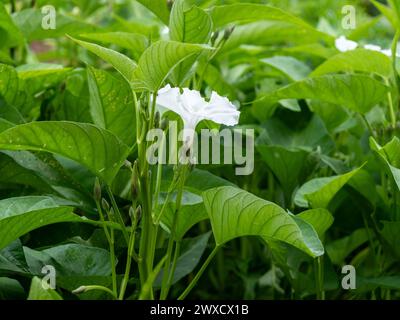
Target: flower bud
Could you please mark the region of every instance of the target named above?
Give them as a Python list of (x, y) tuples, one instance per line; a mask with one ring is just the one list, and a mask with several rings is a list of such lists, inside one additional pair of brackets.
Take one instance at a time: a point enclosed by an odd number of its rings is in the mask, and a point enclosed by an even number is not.
[(160, 128), (161, 130), (165, 131), (167, 129), (169, 121), (168, 123), (168, 119), (164, 119), (161, 121)]
[(87, 289), (86, 286), (80, 286), (80, 287), (72, 291), (73, 294), (80, 294), (86, 292)]
[(115, 218), (115, 213), (113, 208), (111, 208), (108, 212), (108, 218), (110, 222), (116, 221)]
[(134, 163), (132, 171), (131, 180), (131, 191), (132, 199), (136, 199), (138, 194), (139, 182), (138, 184), (139, 174), (138, 163), (137, 159)]
[(160, 113), (158, 110), (155, 114), (154, 124), (154, 128), (156, 128), (156, 129), (160, 127)]
[(142, 215), (142, 208), (140, 204), (136, 209), (135, 216), (137, 220), (138, 221), (139, 221)]
[(211, 44), (213, 47), (215, 43), (219, 36), (219, 31), (217, 31), (213, 33), (211, 39)]
[(110, 209), (110, 206), (106, 199), (104, 198), (102, 198), (101, 202), (103, 210), (105, 210), (107, 213)]
[(224, 40), (228, 40), (232, 34), (235, 28), (235, 26), (225, 29), (224, 34)]
[(99, 203), (101, 200), (101, 187), (99, 179), (96, 177), (94, 185), (93, 193), (95, 201)]

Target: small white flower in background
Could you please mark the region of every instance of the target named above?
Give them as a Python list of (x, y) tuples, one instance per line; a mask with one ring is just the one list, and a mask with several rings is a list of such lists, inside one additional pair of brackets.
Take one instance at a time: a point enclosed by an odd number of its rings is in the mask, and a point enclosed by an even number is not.
[(216, 92), (212, 92), (209, 102), (206, 101), (201, 95), (199, 91), (184, 88), (181, 93), (180, 88), (173, 88), (169, 85), (168, 85), (158, 91), (157, 101), (157, 105), (163, 107), (176, 113), (182, 118), (184, 125), (183, 138), (188, 148), (190, 148), (192, 144), (197, 124), (203, 120), (210, 120), (216, 123), (231, 126), (238, 125), (240, 113), (232, 103), (225, 97), (219, 96)]
[(383, 49), (379, 46), (371, 44), (368, 44), (364, 46), (365, 49), (375, 51), (381, 52), (382, 50)]
[(353, 50), (357, 48), (358, 46), (358, 44), (356, 42), (349, 40), (344, 36), (340, 36), (342, 37), (337, 38), (335, 42), (335, 45), (337, 49), (341, 52), (345, 52)]
[[(340, 37), (336, 39), (335, 44), (336, 48), (341, 52), (345, 52), (354, 50), (358, 47), (358, 43), (355, 42), (347, 39), (345, 36), (340, 36)], [(363, 49), (379, 52), (389, 57), (392, 57), (392, 51), (389, 49), (382, 49), (380, 46), (372, 44), (366, 44)], [(395, 56), (399, 57), (400, 55), (398, 54)]]

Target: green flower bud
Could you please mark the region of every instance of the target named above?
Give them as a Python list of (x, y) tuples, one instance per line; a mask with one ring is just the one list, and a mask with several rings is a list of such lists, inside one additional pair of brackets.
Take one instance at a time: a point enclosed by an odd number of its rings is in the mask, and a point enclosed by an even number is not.
[(96, 177), (94, 185), (93, 193), (95, 201), (99, 203), (101, 200), (101, 187), (99, 179)]

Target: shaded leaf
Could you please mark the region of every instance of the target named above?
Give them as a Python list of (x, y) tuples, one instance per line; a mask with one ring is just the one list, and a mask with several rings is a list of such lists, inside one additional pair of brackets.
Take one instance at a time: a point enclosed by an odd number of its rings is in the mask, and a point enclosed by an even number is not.
[(92, 125), (61, 121), (55, 122), (50, 121), (46, 122), (35, 122), (21, 125), (8, 129), (0, 134), (0, 149), (11, 150), (32, 150), (49, 152), (59, 154), (84, 165), (94, 173), (109, 183), (112, 181), (129, 152), (129, 148), (125, 145), (116, 137), (112, 133)]
[(213, 232), (217, 246), (219, 246), (237, 237), (250, 236), (259, 236), (267, 242), (270, 240), (278, 240), (289, 244), (305, 252), (313, 257), (322, 255), (324, 251), (323, 247), (311, 225), (300, 219), (295, 219), (283, 209), (275, 204), (257, 197), (245, 191), (230, 187), (222, 187), (209, 190), (203, 193), (204, 202), (211, 221)]

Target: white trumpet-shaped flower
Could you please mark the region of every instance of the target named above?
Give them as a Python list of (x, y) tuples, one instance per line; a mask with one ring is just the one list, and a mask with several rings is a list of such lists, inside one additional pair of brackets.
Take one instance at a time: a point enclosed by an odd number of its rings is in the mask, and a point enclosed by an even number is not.
[(341, 52), (345, 52), (353, 50), (355, 50), (358, 46), (357, 42), (356, 42), (349, 40), (344, 36), (340, 36), (340, 37), (336, 39), (335, 44), (336, 48)]
[[(335, 44), (336, 48), (341, 52), (345, 52), (354, 50), (358, 47), (359, 47), (358, 43), (347, 39), (345, 36), (340, 36), (340, 37), (336, 39)], [(392, 57), (392, 51), (389, 49), (382, 49), (380, 46), (372, 44), (367, 44), (363, 46), (364, 49), (379, 52), (389, 57)], [(395, 56), (399, 57), (399, 53)]]
[(178, 88), (172, 88), (170, 84), (158, 91), (157, 104), (178, 114), (182, 119), (184, 124), (183, 139), (189, 148), (192, 144), (197, 124), (203, 120), (210, 120), (216, 123), (231, 126), (238, 125), (240, 113), (236, 108), (226, 97), (222, 97), (215, 92), (212, 92), (210, 100), (207, 102), (201, 95), (199, 91), (184, 88), (182, 91)]

